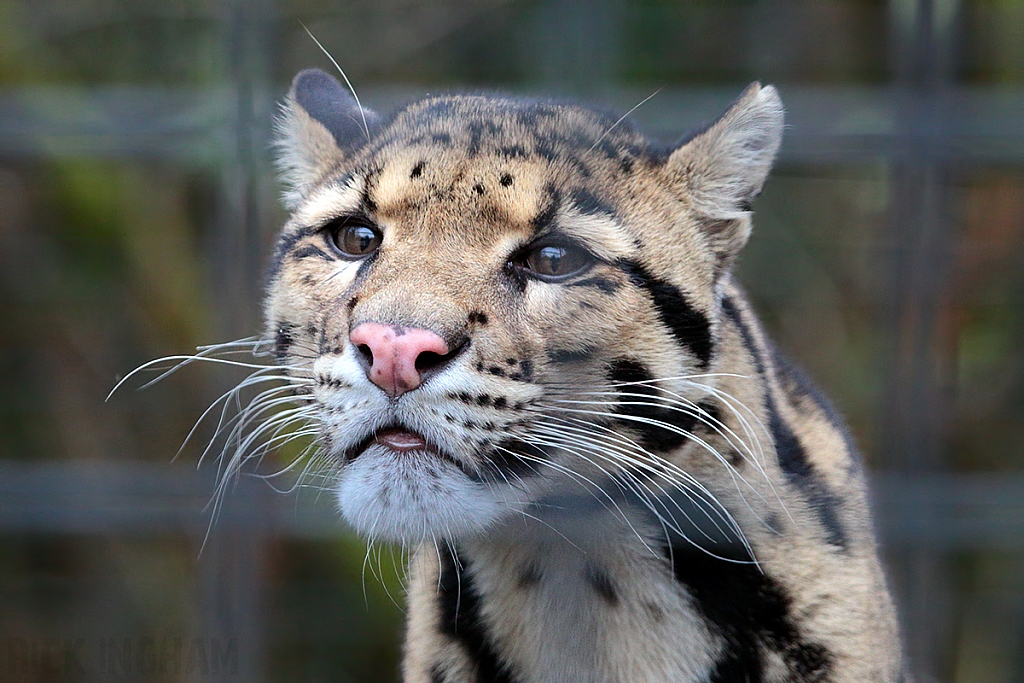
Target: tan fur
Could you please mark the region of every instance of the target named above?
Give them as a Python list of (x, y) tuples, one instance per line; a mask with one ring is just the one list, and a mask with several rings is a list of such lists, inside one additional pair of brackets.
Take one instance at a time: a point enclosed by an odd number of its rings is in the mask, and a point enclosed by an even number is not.
[[(661, 151), (623, 122), (577, 107), (469, 96), (423, 99), (371, 131), (368, 145), (337, 139), (347, 124), (304, 110), (294, 89), (280, 125), (286, 202), (294, 212), (281, 237), (266, 304), (269, 335), (276, 336), (281, 361), (314, 379), (324, 453), (334, 460), (341, 511), (359, 531), (412, 548), (405, 678), (409, 683), (489, 681), (549, 682), (744, 681), (898, 681), (903, 671), (895, 617), (877, 556), (860, 466), (829, 406), (781, 363), (728, 271), (751, 229), (749, 202), (759, 193), (781, 140), (782, 106), (775, 89), (754, 84), (718, 122), (679, 148)], [(367, 380), (348, 334), (366, 321), (431, 330), (462, 350), (415, 390), (392, 401)], [(510, 264), (539, 231), (552, 230), (594, 255), (590, 268), (561, 282), (546, 282)], [(446, 455), (422, 454), (396, 460), (351, 450), (375, 430), (394, 424), (419, 432)], [(381, 248), (368, 260), (346, 260), (330, 246), (331, 225), (350, 214), (371, 222), (384, 234)], [(731, 517), (739, 530), (730, 539), (704, 540), (702, 528), (726, 527)], [(735, 589), (708, 589), (723, 577), (735, 576)], [(736, 553), (743, 557), (715, 560), (706, 553)]]

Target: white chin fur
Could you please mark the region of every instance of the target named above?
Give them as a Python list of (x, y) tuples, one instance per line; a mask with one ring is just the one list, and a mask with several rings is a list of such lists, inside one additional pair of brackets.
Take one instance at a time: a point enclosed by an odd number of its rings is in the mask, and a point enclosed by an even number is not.
[(431, 539), (457, 539), (475, 535), (509, 510), (486, 485), (471, 480), (453, 464), (439, 457), (428, 454), (399, 453), (380, 445), (373, 445), (342, 469), (336, 490), (341, 514), (358, 533), (368, 538), (412, 545)]

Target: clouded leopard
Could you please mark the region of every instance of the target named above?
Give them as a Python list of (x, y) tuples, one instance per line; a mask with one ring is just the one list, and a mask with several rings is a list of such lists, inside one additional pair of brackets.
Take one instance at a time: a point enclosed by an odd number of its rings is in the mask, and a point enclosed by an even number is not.
[(853, 682), (905, 680), (894, 611), (879, 563), (866, 500), (864, 474), (844, 426), (825, 398), (771, 344), (729, 271), (751, 231), (751, 203), (761, 190), (780, 144), (784, 110), (775, 88), (752, 84), (718, 121), (671, 146), (645, 139), (626, 119), (558, 102), (477, 95), (426, 97), (384, 117), (362, 107), (329, 75), (312, 69), (298, 74), (282, 108), (277, 147), (289, 218), (276, 245), (265, 308), (269, 335), (315, 433), (342, 514), (361, 535), (406, 546), (411, 552), (404, 676), (409, 683), (660, 683)]

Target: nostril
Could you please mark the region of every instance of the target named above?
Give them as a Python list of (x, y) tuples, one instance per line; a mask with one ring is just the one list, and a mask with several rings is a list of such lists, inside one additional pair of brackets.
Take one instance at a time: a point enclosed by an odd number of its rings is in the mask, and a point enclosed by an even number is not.
[(369, 345), (365, 344), (361, 344), (357, 346), (357, 349), (363, 357), (368, 364), (372, 367), (373, 363), (373, 354), (371, 349)]
[(367, 321), (357, 325), (349, 332), (349, 338), (354, 348), (356, 360), (369, 379), (393, 398), (417, 388), (431, 375), (440, 371), (467, 346), (468, 338), (460, 339), (454, 351), (449, 351), (452, 347), (439, 334), (428, 329), (402, 326)]
[(429, 351), (419, 353), (415, 361), (415, 366), (416, 370), (422, 373), (443, 363), (451, 354), (441, 354)]
[(448, 353), (439, 353), (431, 351), (424, 351), (418, 354), (415, 361), (415, 367), (418, 372), (422, 374), (427, 373), (432, 370), (440, 369), (446, 364), (462, 353), (468, 345), (468, 338), (463, 338), (453, 345)]

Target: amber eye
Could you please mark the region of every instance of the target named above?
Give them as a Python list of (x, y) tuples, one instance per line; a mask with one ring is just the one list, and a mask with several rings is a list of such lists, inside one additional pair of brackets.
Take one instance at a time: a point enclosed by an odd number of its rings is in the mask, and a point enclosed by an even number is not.
[(521, 261), (522, 266), (541, 279), (552, 280), (559, 280), (583, 270), (592, 263), (592, 258), (586, 250), (572, 245), (550, 244), (537, 246), (524, 254)]
[(381, 244), (382, 236), (378, 230), (361, 223), (344, 223), (329, 232), (329, 238), (333, 245), (345, 256), (352, 258), (359, 258), (367, 256), (375, 252)]

